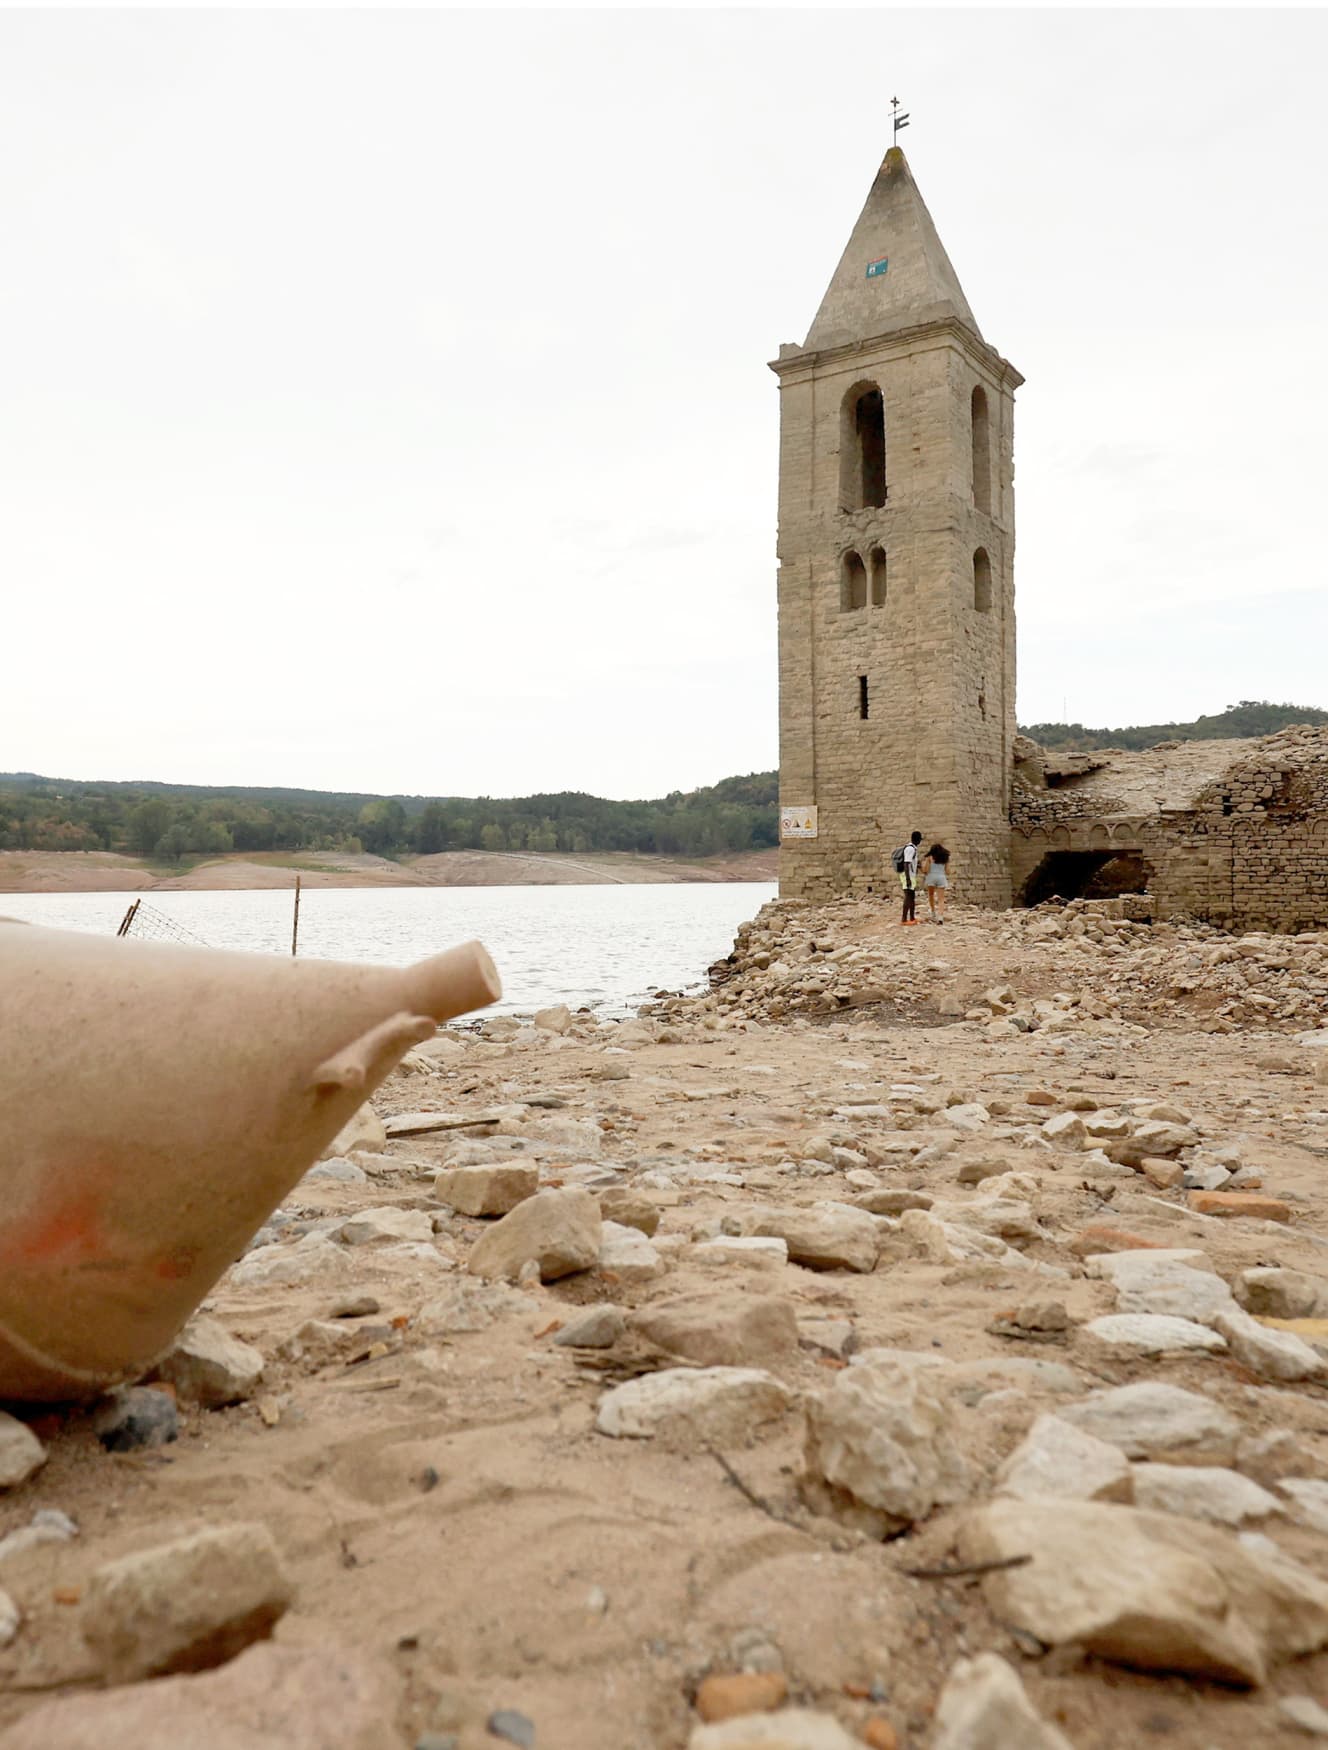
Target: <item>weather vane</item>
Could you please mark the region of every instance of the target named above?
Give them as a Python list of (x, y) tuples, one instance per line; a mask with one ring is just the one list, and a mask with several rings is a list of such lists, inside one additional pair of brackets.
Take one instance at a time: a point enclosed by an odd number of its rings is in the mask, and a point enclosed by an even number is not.
[(897, 138), (899, 131), (908, 126), (910, 118), (908, 112), (900, 113), (900, 100), (896, 97), (891, 97), (893, 132), (892, 143), (897, 144)]

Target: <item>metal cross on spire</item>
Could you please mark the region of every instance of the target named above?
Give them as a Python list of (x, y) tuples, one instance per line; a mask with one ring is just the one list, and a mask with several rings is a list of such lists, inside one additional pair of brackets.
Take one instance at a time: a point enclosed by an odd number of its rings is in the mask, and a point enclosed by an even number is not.
[(896, 97), (891, 98), (893, 131), (892, 144), (897, 144), (897, 138), (899, 131), (908, 126), (910, 121), (909, 112), (900, 113), (900, 100)]

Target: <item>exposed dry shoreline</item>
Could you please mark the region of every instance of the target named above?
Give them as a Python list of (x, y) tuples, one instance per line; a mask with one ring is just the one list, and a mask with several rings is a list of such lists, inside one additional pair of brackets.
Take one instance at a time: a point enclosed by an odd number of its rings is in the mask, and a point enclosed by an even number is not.
[[(564, 1010), (446, 1030), (383, 1085), (342, 1157), (303, 1178), (204, 1307), (257, 1354), (226, 1408), (204, 1409), (181, 1373), (178, 1441), (110, 1455), (83, 1410), (29, 1415), (48, 1457), (0, 1502), (0, 1533), (29, 1530), (40, 1508), (69, 1518), (0, 1557), (16, 1627), (0, 1654), (0, 1750), (254, 1744), (241, 1725), (261, 1719), (272, 1742), (380, 1750), (534, 1743), (538, 1750), (705, 1750), (764, 1742), (754, 1727), (704, 1726), (701, 1707), (788, 1703), (778, 1741), (797, 1750), (1119, 1750), (1159, 1740), (1174, 1750), (1235, 1750), (1286, 1743), (1328, 1685), (1328, 1258), (1322, 1183), (1328, 1151), (1328, 932), (1288, 939), (1135, 924), (1081, 901), (1061, 911), (998, 915), (957, 907), (944, 928), (901, 929), (872, 905), (770, 906), (742, 932), (712, 991), (619, 1023)], [(204, 1530), (246, 1526), (275, 1541), (294, 1596), (268, 1647), (201, 1676), (101, 1687), (86, 1637), (98, 1569)], [(590, 1235), (580, 1260), (511, 1273), (495, 1214), (510, 1193), (523, 1221)], [(950, 1731), (940, 1698), (957, 1672), (983, 1731)], [(1028, 1701), (995, 1695), (992, 1654)]]
[(379, 887), (636, 884), (654, 883), (772, 881), (777, 877), (777, 852), (772, 849), (694, 860), (623, 853), (598, 853), (589, 855), (452, 851), (395, 862), (368, 854), (350, 855), (326, 852), (273, 855), (236, 855), (207, 860), (175, 872), (135, 857), (103, 852), (46, 852), (0, 851), (0, 892), (44, 893), (256, 890), (293, 887), (297, 873), (305, 887)]

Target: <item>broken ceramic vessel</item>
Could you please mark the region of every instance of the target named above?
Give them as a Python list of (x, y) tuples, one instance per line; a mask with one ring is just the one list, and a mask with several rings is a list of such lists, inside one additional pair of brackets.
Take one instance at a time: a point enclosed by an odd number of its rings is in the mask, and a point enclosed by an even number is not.
[(85, 1396), (148, 1369), (286, 1193), (410, 1047), (433, 1034), (437, 1024), (496, 1000), (502, 989), (488, 953), (473, 941), (406, 969), (191, 948), (0, 922), (0, 1398), (60, 1400)]

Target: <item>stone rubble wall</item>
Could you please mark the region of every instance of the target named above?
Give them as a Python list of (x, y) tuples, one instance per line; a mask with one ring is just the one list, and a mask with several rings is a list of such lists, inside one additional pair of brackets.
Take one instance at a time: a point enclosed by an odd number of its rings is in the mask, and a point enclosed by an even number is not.
[(1188, 916), (1235, 931), (1267, 929), (1289, 932), (1328, 927), (1328, 728), (1295, 727), (1252, 743), (1216, 778), (1204, 785), (1186, 808), (1162, 808), (1148, 814), (1112, 814), (1112, 795), (1070, 787), (1040, 791), (1026, 780), (1017, 783), (1011, 811), (1011, 867), (1016, 897), (1047, 854), (1059, 850), (1092, 851), (1111, 848), (1141, 854), (1148, 869), (1154, 913), (1160, 918)]

